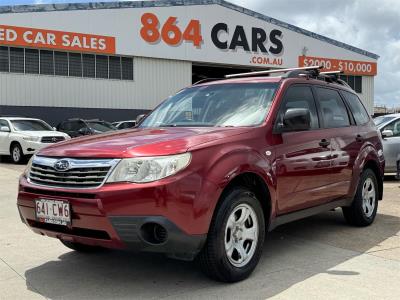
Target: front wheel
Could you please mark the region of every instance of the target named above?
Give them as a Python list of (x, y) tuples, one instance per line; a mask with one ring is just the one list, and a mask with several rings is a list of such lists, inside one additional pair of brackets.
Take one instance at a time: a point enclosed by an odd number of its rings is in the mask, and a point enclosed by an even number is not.
[(252, 192), (244, 188), (234, 188), (224, 195), (215, 212), (209, 231), (206, 243), (204, 247), (197, 258), (201, 268), (206, 275), (216, 280), (226, 282), (236, 282), (247, 278), (255, 268), (261, 256), (265, 235), (265, 225), (263, 211), (260, 203)]
[(365, 169), (361, 175), (360, 180), (355, 197), (350, 207), (344, 207), (342, 208), (344, 216), (347, 222), (352, 225), (357, 226), (367, 226), (373, 223), (377, 213), (378, 203), (378, 185), (375, 173), (370, 169)]
[(18, 143), (16, 143), (11, 147), (11, 151), (10, 152), (13, 163), (17, 164), (21, 163), (24, 159), (24, 156), (23, 151), (21, 147)]

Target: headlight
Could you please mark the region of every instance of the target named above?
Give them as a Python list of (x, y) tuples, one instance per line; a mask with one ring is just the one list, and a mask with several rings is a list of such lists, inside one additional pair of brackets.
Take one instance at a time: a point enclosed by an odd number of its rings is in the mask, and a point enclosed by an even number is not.
[(27, 136), (23, 137), (24, 140), (32, 142), (36, 142), (40, 141), (41, 137)]
[(33, 155), (30, 159), (23, 173), (24, 176), (27, 177), (28, 177), (28, 175), (32, 166), (33, 161), (35, 157), (35, 155)]
[(169, 156), (147, 157), (123, 159), (117, 165), (106, 182), (129, 182), (142, 183), (155, 181), (175, 174), (186, 167), (190, 163), (191, 157), (191, 153), (186, 153), (182, 154)]

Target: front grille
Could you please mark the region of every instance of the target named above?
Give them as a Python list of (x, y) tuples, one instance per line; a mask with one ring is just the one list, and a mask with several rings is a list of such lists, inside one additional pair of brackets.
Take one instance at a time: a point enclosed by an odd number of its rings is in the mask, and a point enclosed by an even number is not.
[[(111, 170), (119, 160), (109, 159), (90, 160), (72, 159), (60, 159), (41, 157), (35, 157), (29, 172), (29, 179), (31, 183), (46, 186), (66, 188), (93, 188), (101, 186)], [(64, 171), (57, 170), (55, 167), (56, 162), (61, 161), (68, 161), (68, 169)]]
[(41, 142), (44, 143), (56, 143), (62, 141), (66, 140), (65, 139), (64, 137), (60, 136), (44, 136), (46, 137), (42, 137)]

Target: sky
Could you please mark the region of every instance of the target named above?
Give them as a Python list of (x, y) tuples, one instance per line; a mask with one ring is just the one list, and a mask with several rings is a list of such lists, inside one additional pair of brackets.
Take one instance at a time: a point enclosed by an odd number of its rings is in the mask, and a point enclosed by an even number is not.
[[(375, 105), (386, 105), (387, 107), (400, 106), (400, 0), (394, 0), (287, 0), (230, 0), (228, 1), (266, 15), (329, 37), (377, 54), (380, 56), (378, 63), (378, 75), (375, 81)], [(88, 0), (0, 0), (0, 5), (35, 4), (48, 3), (95, 2)], [(111, 0), (98, 0), (106, 3)]]

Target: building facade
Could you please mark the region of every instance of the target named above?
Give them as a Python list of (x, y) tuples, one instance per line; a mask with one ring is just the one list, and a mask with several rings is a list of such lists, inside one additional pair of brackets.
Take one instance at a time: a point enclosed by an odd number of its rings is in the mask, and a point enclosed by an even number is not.
[(0, 7), (0, 114), (22, 115), (42, 118), (54, 125), (69, 117), (100, 118), (111, 121), (122, 119), (133, 119), (136, 115), (152, 109), (168, 96), (198, 80), (209, 77), (221, 77), (226, 74), (254, 70), (283, 68), (312, 65), (323, 65), (326, 70), (343, 70), (342, 77), (360, 96), (369, 112), (373, 113), (374, 77), (377, 73), (377, 55), (305, 30), (221, 0), (184, 0), (180, 1), (147, 1), (106, 3), (64, 4)]

